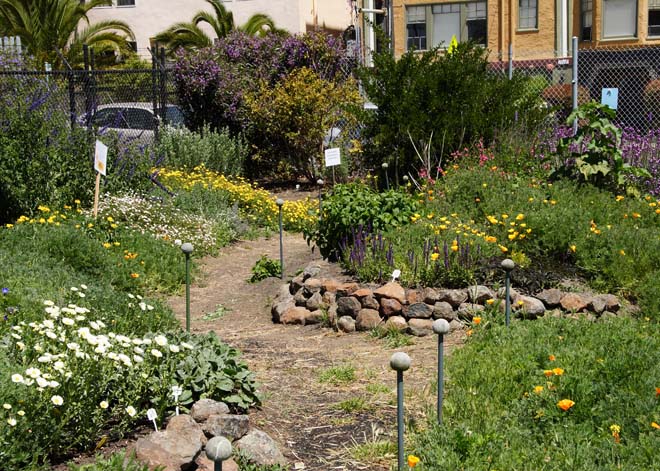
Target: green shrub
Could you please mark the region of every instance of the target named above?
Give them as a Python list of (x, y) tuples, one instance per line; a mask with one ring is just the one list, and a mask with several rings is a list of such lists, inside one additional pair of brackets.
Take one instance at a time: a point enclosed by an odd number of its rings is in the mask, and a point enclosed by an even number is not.
[(320, 220), (317, 228), (306, 231), (305, 235), (308, 242), (314, 242), (319, 248), (322, 255), (332, 259), (341, 259), (342, 245), (347, 248), (352, 242), (351, 238), (354, 232), (365, 230), (373, 233), (394, 227), (399, 227), (409, 223), (411, 217), (417, 205), (409, 195), (399, 190), (394, 190), (378, 193), (361, 183), (350, 183), (335, 186), (330, 194), (324, 198)]
[(280, 277), (282, 272), (282, 268), (279, 261), (270, 258), (264, 253), (251, 269), (252, 275), (248, 281), (251, 283), (255, 283), (270, 277)]
[(235, 176), (242, 175), (244, 163), (248, 155), (249, 149), (241, 136), (233, 138), (227, 129), (212, 131), (207, 123), (201, 128), (199, 132), (191, 131), (185, 128), (164, 128), (161, 133), (159, 143), (154, 150), (161, 160), (160, 165), (178, 169), (186, 169), (191, 170), (200, 165), (204, 165), (207, 169), (212, 170), (227, 176)]
[[(443, 426), (434, 425), (414, 437), (414, 453), (422, 458), (421, 468), (427, 470), (456, 469), (486, 470), (499, 469), (538, 469), (551, 470), (656, 469), (660, 464), (660, 457), (656, 451), (660, 443), (660, 433), (650, 425), (659, 422), (657, 388), (660, 383), (660, 370), (654, 366), (660, 361), (660, 331), (657, 324), (626, 319), (615, 319), (599, 323), (551, 318), (528, 322), (512, 323), (510, 330), (485, 319), (476, 327), (466, 346), (454, 352), (447, 363)], [(565, 411), (558, 407), (559, 400), (570, 399), (575, 405)], [(619, 437), (614, 436), (612, 425), (620, 427)]]

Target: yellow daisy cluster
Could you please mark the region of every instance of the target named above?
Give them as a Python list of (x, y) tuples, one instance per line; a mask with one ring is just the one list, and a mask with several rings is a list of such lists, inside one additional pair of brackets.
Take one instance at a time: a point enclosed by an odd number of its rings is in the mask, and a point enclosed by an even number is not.
[[(278, 209), (275, 196), (240, 177), (231, 179), (201, 166), (189, 172), (170, 169), (162, 169), (159, 173), (161, 179), (166, 185), (189, 190), (200, 184), (203, 188), (210, 188), (227, 192), (232, 203), (237, 203), (247, 218), (260, 225), (275, 227), (278, 222)], [(318, 201), (308, 198), (304, 200), (292, 201), (285, 201), (282, 208), (283, 224), (287, 230), (299, 231), (316, 223), (318, 216)]]

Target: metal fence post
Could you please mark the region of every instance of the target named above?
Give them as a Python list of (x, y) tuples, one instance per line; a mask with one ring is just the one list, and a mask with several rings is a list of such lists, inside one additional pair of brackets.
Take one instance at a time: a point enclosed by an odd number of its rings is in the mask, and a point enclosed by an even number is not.
[(513, 75), (513, 47), (512, 43), (509, 43), (508, 50), (508, 79), (511, 80)]
[(186, 328), (187, 332), (190, 332), (190, 326), (191, 322), (190, 313), (190, 257), (193, 251), (193, 245), (189, 243), (185, 243), (181, 245), (181, 249), (185, 256), (185, 268), (186, 276), (185, 274), (186, 288)]
[(390, 363), (390, 367), (397, 372), (397, 435), (398, 439), (397, 443), (398, 453), (398, 471), (404, 471), (404, 418), (403, 402), (404, 398), (403, 383), (403, 372), (410, 368), (411, 360), (409, 356), (403, 352), (396, 352), (391, 356)]
[(510, 259), (504, 259), (501, 263), (501, 267), (505, 272), (505, 323), (506, 327), (509, 327), (510, 321), (511, 306), (510, 293), (510, 273), (515, 267), (515, 263)]
[(444, 319), (438, 319), (433, 322), (432, 329), (438, 336), (438, 356), (437, 360), (438, 364), (437, 379), (437, 421), (440, 426), (442, 423), (442, 411), (444, 387), (444, 367), (443, 363), (444, 351), (444, 335), (450, 332), (450, 324)]
[(279, 244), (280, 266), (280, 271), (281, 269), (280, 278), (284, 280), (284, 269), (283, 246), (283, 217), (282, 213), (284, 201), (280, 197), (276, 201), (276, 205), (278, 206), (279, 218)]
[[(578, 39), (575, 35), (572, 38), (572, 110), (576, 110), (578, 107), (578, 95), (579, 91), (578, 74)], [(573, 134), (577, 134), (577, 129), (578, 123), (576, 119), (573, 124)]]

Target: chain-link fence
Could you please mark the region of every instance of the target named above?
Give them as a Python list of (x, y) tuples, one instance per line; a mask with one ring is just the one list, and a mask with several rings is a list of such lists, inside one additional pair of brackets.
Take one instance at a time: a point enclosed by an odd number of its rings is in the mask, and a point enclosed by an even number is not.
[(557, 111), (557, 116), (563, 118), (569, 113), (573, 106), (574, 82), (574, 70), (577, 70), (577, 105), (593, 100), (605, 103), (617, 109), (617, 121), (620, 125), (642, 130), (660, 127), (660, 46), (641, 46), (639, 47), (616, 47), (579, 49), (576, 55), (569, 53), (563, 56), (554, 51), (545, 51), (539, 50), (518, 52), (514, 49), (496, 54), (497, 60), (492, 62), (493, 70), (509, 75), (514, 73), (523, 74), (532, 78), (529, 86), (539, 93), (545, 103)]
[(55, 126), (85, 127), (101, 136), (113, 136), (121, 147), (129, 146), (141, 149), (156, 142), (160, 129), (165, 125), (184, 125), (184, 117), (176, 102), (173, 82), (163, 60), (154, 60), (152, 69), (134, 70), (93, 70), (90, 64), (85, 70), (57, 70), (47, 71), (17, 70), (13, 67), (0, 67), (0, 93), (6, 103), (16, 100), (30, 101), (30, 107), (48, 106), (49, 116)]

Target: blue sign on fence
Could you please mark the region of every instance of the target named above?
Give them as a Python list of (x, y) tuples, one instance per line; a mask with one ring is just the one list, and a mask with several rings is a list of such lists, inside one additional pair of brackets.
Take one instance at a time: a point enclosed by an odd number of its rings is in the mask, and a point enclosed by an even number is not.
[(618, 92), (619, 92), (618, 88), (602, 88), (601, 104), (605, 105), (617, 111), (618, 103)]

